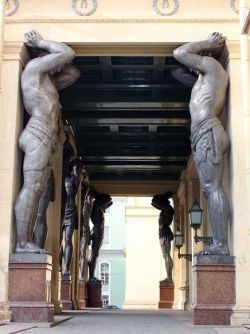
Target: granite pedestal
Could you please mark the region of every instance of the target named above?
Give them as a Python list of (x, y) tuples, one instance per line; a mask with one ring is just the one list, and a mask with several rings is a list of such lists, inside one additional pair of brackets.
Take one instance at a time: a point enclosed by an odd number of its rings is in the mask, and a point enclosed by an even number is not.
[(52, 261), (52, 256), (45, 254), (38, 254), (28, 253), (20, 254), (11, 254), (9, 262), (9, 301), (12, 314), (12, 321), (17, 322), (23, 322), (27, 323), (32, 322), (50, 322), (54, 321), (54, 306), (51, 302), (51, 283)]
[(158, 308), (161, 309), (172, 309), (173, 304), (174, 300), (174, 285), (172, 281), (168, 281), (167, 280), (163, 281), (160, 281), (159, 287), (160, 291), (160, 300), (158, 304)]
[(223, 255), (224, 256), (216, 255), (199, 255), (194, 257), (193, 273), (194, 285), (194, 324), (199, 325), (230, 325), (232, 312), (233, 307), (235, 303), (235, 270), (234, 257)]
[(71, 292), (72, 288), (71, 275), (63, 275), (62, 273), (61, 278), (61, 299), (62, 309), (65, 310), (72, 310), (73, 306), (72, 299), (72, 294)]
[(84, 280), (80, 280), (79, 285), (79, 309), (85, 309), (87, 305), (87, 286)]
[(87, 306), (90, 307), (97, 308), (101, 308), (103, 307), (102, 298), (102, 282), (99, 280), (95, 280), (91, 281), (91, 280), (87, 282), (87, 288), (88, 302)]

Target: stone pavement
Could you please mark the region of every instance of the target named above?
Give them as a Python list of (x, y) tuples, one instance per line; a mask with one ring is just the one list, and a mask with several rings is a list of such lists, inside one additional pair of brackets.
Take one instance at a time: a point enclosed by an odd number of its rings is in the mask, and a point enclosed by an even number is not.
[(20, 332), (24, 334), (126, 334), (212, 334), (250, 334), (250, 330), (243, 327), (227, 327), (223, 326), (219, 327), (209, 326), (192, 326), (192, 316), (191, 312), (186, 311), (167, 311), (163, 310), (151, 311), (139, 311), (135, 310), (131, 311), (115, 310), (85, 310), (83, 311), (71, 311), (63, 314), (65, 316), (74, 317), (64, 322), (63, 322), (52, 328), (30, 328), (33, 326), (37, 326), (37, 324), (27, 324), (25, 329), (25, 325), (17, 324), (7, 324), (0, 327), (0, 334), (11, 334)]

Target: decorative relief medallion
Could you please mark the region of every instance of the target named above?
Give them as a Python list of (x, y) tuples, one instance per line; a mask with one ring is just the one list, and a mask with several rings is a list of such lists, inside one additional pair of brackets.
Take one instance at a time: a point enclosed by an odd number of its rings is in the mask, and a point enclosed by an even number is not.
[(237, 1), (238, 2), (240, 1), (236, 0), (230, 0), (230, 5), (232, 9), (235, 13), (239, 14), (239, 6), (236, 6), (235, 2)]
[(97, 0), (72, 0), (72, 8), (75, 13), (80, 16), (89, 16), (93, 14), (96, 11), (97, 7)]
[(19, 7), (19, 0), (6, 0), (6, 16), (10, 16), (14, 15), (17, 11)]
[(157, 14), (164, 16), (170, 16), (172, 15), (178, 10), (179, 6), (179, 0), (153, 0), (153, 8)]

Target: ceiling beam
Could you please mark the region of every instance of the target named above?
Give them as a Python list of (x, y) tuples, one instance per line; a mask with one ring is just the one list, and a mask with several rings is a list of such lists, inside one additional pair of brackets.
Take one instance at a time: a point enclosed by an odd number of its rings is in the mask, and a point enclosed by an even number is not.
[(116, 124), (116, 125), (131, 126), (149, 126), (153, 125), (160, 126), (169, 126), (173, 127), (174, 126), (179, 127), (186, 126), (190, 126), (191, 122), (189, 118), (170, 118), (166, 119), (158, 118), (97, 118), (78, 118), (75, 122), (73, 116), (71, 119), (71, 124), (77, 126), (82, 125), (86, 126), (89, 125), (95, 125), (108, 126)]
[(190, 89), (181, 84), (177, 82), (165, 83), (165, 82), (158, 84), (160, 83), (141, 83), (143, 84), (129, 83), (88, 83), (80, 82), (76, 85), (72, 85), (67, 88), (67, 91), (70, 92), (73, 90), (107, 90), (113, 90), (111, 91), (120, 90), (132, 90), (136, 89), (153, 90), (161, 90), (176, 91), (178, 88), (178, 91), (190, 91)]
[(108, 163), (109, 162), (113, 162), (120, 163), (118, 162), (124, 163), (124, 162), (128, 163), (128, 162), (133, 163), (137, 163), (142, 160), (145, 164), (147, 162), (152, 164), (153, 162), (158, 163), (164, 163), (162, 162), (169, 163), (185, 163), (186, 165), (187, 160), (187, 156), (151, 156), (135, 155), (131, 156), (127, 155), (125, 156), (121, 155), (117, 156), (103, 156), (99, 155), (97, 156), (86, 156), (84, 157), (84, 161), (90, 164), (91, 164), (92, 161), (94, 163), (98, 161), (102, 162), (104, 161)]
[(153, 110), (151, 111), (158, 110), (189, 110), (189, 102), (163, 102), (165, 101), (159, 102), (129, 102), (123, 101), (125, 102), (78, 102), (74, 103), (71, 107), (71, 110), (84, 110), (82, 109), (91, 110), (122, 110), (120, 111), (129, 110)]

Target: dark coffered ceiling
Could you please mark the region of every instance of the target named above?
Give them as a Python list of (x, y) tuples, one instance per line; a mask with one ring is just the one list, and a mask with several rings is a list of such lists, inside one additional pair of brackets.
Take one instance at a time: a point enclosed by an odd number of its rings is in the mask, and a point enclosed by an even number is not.
[(75, 84), (62, 91), (60, 97), (63, 110), (63, 117), (65, 121), (72, 125), (79, 150), (91, 180), (178, 180), (182, 170), (186, 165), (190, 150), (190, 117), (188, 107), (190, 96), (190, 90), (174, 80), (171, 74), (171, 69), (179, 65), (172, 57), (80, 57), (75, 59), (75, 64), (81, 72), (81, 77)]

